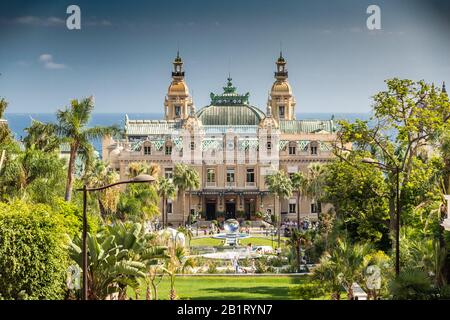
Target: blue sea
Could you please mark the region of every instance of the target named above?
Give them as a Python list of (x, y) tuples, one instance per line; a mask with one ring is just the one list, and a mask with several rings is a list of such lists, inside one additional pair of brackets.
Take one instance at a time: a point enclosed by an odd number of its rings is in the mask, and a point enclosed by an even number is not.
[[(7, 113), (4, 117), (8, 122), (8, 124), (15, 136), (19, 140), (26, 135), (25, 128), (29, 127), (32, 119), (38, 120), (42, 122), (56, 122), (56, 115), (48, 113)], [(371, 115), (368, 113), (297, 113), (297, 119), (302, 120), (316, 119), (321, 120), (329, 120), (334, 114), (335, 120), (345, 119), (349, 121), (354, 121), (355, 119), (368, 120)], [(106, 126), (115, 124), (123, 127), (125, 120), (125, 113), (94, 113), (88, 126)], [(130, 119), (163, 119), (163, 114), (159, 113), (129, 113), (128, 115)], [(101, 141), (93, 141), (95, 149), (101, 153)]]

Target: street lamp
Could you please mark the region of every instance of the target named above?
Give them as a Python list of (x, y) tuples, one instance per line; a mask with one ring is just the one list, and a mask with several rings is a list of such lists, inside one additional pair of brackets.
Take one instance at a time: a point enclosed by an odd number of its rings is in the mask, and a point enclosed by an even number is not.
[(124, 184), (141, 183), (151, 183), (156, 180), (153, 176), (146, 174), (141, 174), (129, 180), (120, 181), (115, 183), (95, 188), (87, 188), (86, 184), (81, 188), (75, 191), (83, 191), (83, 220), (82, 243), (82, 268), (83, 272), (82, 291), (82, 300), (88, 300), (87, 279), (87, 274), (88, 270), (87, 263), (87, 192), (98, 191), (104, 190), (111, 187), (118, 185)]
[(396, 229), (395, 240), (396, 244), (395, 271), (397, 278), (400, 272), (400, 217), (401, 213), (400, 206), (400, 169), (399, 165), (391, 166), (378, 162), (371, 158), (364, 158), (362, 162), (376, 166), (383, 170), (388, 171), (392, 173), (396, 176)]

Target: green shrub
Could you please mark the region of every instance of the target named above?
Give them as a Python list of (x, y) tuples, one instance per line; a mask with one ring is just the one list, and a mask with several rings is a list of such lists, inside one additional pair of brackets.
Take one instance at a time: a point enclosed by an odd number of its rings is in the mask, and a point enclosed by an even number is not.
[(290, 289), (289, 294), (294, 297), (299, 299), (306, 300), (310, 300), (319, 298), (325, 295), (326, 293), (324, 289), (324, 287), (321, 283), (313, 281), (314, 282), (303, 283), (298, 286), (294, 288)]
[(408, 269), (401, 272), (399, 276), (390, 283), (390, 291), (392, 295), (394, 300), (426, 300), (434, 298), (435, 292), (433, 288), (432, 282), (428, 275), (421, 270), (413, 269)]
[[(54, 211), (64, 220), (64, 224), (67, 232), (70, 238), (73, 239), (75, 235), (80, 235), (82, 231), (83, 216), (82, 207), (77, 206), (74, 202), (66, 202), (63, 198), (59, 198), (55, 203)], [(100, 223), (100, 215), (91, 215), (88, 210), (87, 218), (88, 222), (88, 232), (94, 235), (98, 231)]]
[(60, 299), (64, 297), (65, 289), (66, 272), (69, 263), (67, 247), (68, 240), (67, 229), (61, 216), (53, 212), (49, 206), (40, 204), (36, 205), (25, 204), (24, 202), (16, 201), (9, 204), (0, 203), (0, 295), (5, 299)]
[(213, 261), (212, 261), (208, 263), (208, 266), (207, 273), (212, 274), (218, 273), (217, 272), (217, 263)]

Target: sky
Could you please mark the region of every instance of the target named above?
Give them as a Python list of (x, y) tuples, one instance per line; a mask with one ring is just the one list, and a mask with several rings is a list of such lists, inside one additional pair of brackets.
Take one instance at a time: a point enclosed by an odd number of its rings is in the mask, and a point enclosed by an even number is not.
[[(274, 80), (275, 62), (281, 48), (286, 59), (290, 82), (297, 101), (296, 112), (309, 112), (370, 112), (372, 95), (385, 88), (384, 79), (397, 77), (434, 82), (439, 85), (450, 80), (450, 1), (438, 0), (390, 0), (282, 1), (268, 0), (114, 1), (47, 1), (1, 0), (0, 8), (0, 95), (10, 102), (9, 113), (52, 113), (69, 104), (71, 99), (95, 95), (95, 111), (101, 113), (118, 112), (162, 113), (164, 97), (171, 80), (172, 63), (178, 48), (185, 64), (186, 79), (197, 109), (209, 104), (209, 92), (221, 92), (229, 72), (239, 92), (250, 92), (250, 103), (265, 111), (268, 93)], [(68, 30), (66, 26), (67, 6), (77, 4), (81, 10), (81, 30)], [(381, 30), (367, 30), (367, 6), (377, 4), (381, 10)]]

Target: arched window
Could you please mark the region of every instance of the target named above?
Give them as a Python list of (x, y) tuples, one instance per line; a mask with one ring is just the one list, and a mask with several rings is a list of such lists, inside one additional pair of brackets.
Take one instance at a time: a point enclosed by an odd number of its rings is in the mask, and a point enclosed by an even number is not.
[(288, 151), (289, 155), (296, 155), (297, 147), (297, 146), (296, 142), (290, 142), (288, 146)]
[(165, 155), (171, 155), (172, 153), (172, 143), (169, 141), (168, 140), (165, 144)]
[(310, 145), (309, 150), (310, 148), (310, 155), (318, 155), (319, 150), (319, 146), (318, 142), (314, 142), (316, 141), (310, 143)]
[(143, 154), (146, 155), (151, 155), (151, 143), (149, 142), (145, 142), (143, 145)]

